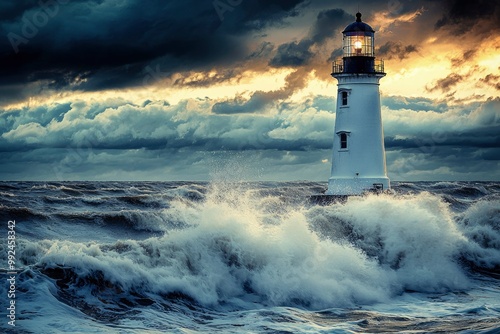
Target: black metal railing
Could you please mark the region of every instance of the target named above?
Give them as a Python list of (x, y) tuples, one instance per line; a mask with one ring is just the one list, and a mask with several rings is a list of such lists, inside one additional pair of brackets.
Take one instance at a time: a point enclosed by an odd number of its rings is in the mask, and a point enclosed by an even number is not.
[(344, 68), (343, 61), (342, 59), (337, 59), (332, 62), (332, 74), (337, 73), (342, 73)]
[[(385, 73), (384, 70), (384, 61), (381, 59), (374, 59), (372, 64), (370, 61), (370, 66), (366, 67), (367, 66), (364, 66), (360, 68), (359, 73)], [(332, 74), (351, 73), (355, 73), (359, 71), (354, 71), (344, 68), (344, 63), (345, 65), (344, 59), (337, 59), (332, 62)]]

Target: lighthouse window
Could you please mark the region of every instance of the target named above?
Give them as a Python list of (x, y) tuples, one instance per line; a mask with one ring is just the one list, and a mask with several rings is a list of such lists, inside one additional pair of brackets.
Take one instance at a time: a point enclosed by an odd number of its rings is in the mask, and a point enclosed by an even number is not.
[(343, 149), (347, 149), (347, 134), (345, 133), (341, 133), (340, 136), (340, 148)]
[(342, 105), (345, 106), (348, 104), (348, 92), (346, 91), (342, 91), (341, 94), (342, 101)]

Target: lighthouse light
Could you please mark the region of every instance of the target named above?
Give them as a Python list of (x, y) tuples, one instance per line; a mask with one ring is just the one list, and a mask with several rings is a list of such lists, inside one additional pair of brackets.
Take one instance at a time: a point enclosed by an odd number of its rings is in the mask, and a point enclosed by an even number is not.
[(361, 41), (357, 40), (356, 42), (355, 40), (354, 46), (356, 50), (361, 50), (362, 46), (362, 45)]

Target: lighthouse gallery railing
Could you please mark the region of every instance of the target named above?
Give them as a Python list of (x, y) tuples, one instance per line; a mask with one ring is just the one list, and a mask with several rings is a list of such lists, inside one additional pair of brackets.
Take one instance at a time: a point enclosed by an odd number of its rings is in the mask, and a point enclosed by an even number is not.
[[(366, 72), (369, 73), (385, 73), (384, 70), (384, 61), (381, 59), (375, 59), (373, 64), (373, 68)], [(344, 63), (343, 59), (337, 59), (332, 62), (332, 74), (344, 73)]]

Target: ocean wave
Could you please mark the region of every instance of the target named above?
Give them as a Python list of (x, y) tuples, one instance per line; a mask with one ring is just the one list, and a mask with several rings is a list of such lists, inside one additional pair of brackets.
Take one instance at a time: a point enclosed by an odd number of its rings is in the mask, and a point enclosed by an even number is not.
[[(7, 191), (16, 195), (4, 201), (0, 209), (6, 219), (15, 216), (18, 221), (16, 259), (20, 267), (18, 289), (23, 301), (18, 311), (26, 317), (24, 324), (34, 331), (41, 325), (47, 331), (79, 331), (72, 322), (57, 322), (57, 316), (48, 317), (46, 322), (35, 314), (60, 314), (85, 327), (85, 331), (104, 331), (110, 328), (139, 333), (145, 328), (174, 331), (178, 326), (192, 331), (213, 330), (228, 330), (241, 323), (257, 332), (273, 332), (270, 328), (293, 332), (298, 328), (315, 331), (322, 326), (353, 331), (402, 330), (408, 325), (426, 331), (421, 319), (422, 305), (413, 303), (444, 304), (452, 314), (447, 320), (435, 325), (439, 329), (452, 332), (471, 326), (480, 329), (498, 328), (497, 319), (498, 307), (472, 302), (471, 290), (483, 285), (497, 293), (496, 286), (500, 277), (500, 188), (488, 183), (394, 183), (394, 193), (349, 198), (344, 202), (323, 206), (309, 203), (307, 197), (324, 189), (325, 184), (310, 182), (276, 182), (246, 183), (242, 182), (180, 183), (58, 183), (54, 186), (32, 190), (33, 184), (23, 183)], [(6, 245), (0, 246), (0, 261), (6, 262)], [(391, 317), (393, 307), (399, 307), (404, 316)], [(383, 314), (367, 310), (385, 308), (391, 310)], [(76, 192), (72, 195), (60, 188), (64, 185)], [(444, 309), (440, 309), (426, 318), (431, 320)], [(412, 307), (416, 310), (412, 317), (405, 312)], [(455, 304), (447, 304), (450, 298), (456, 298)], [(262, 322), (253, 323), (256, 316)]]
[[(37, 265), (42, 273), (57, 280), (59, 288), (78, 296), (83, 286), (91, 290), (92, 295), (105, 291), (114, 294), (119, 291), (131, 296), (140, 292), (154, 295), (156, 299), (171, 295), (192, 300), (201, 305), (217, 308), (224, 304), (231, 303), (239, 305), (259, 303), (263, 305), (297, 305), (314, 308), (322, 308), (328, 305), (350, 306), (386, 300), (388, 293), (392, 294), (391, 275), (379, 268), (377, 264), (365, 258), (359, 251), (343, 245), (316, 246), (309, 254), (302, 254), (302, 246), (294, 251), (290, 249), (280, 249), (274, 245), (267, 245), (273, 249), (273, 253), (256, 252), (254, 248), (248, 250), (249, 245), (237, 244), (226, 235), (206, 235), (179, 241), (182, 237), (148, 240), (141, 243), (123, 241), (119, 244), (105, 247), (89, 244), (85, 245), (59, 241), (50, 248)], [(328, 254), (324, 248), (342, 258), (315, 258), (314, 254), (320, 252)]]
[(156, 232), (165, 232), (174, 228), (178, 228), (182, 226), (179, 221), (169, 220), (168, 209), (150, 211), (127, 209), (128, 210), (106, 211), (90, 211), (68, 212), (54, 213), (51, 217), (61, 222), (67, 227), (76, 222), (90, 225), (89, 228), (103, 228), (120, 229), (124, 231), (130, 230)]
[(458, 222), (464, 234), (467, 238), (468, 242), (464, 247), (463, 258), (476, 267), (482, 270), (488, 270), (500, 274), (500, 200), (482, 200), (471, 205), (469, 209), (462, 214)]
[(10, 192), (6, 192), (0, 191), (0, 197), (16, 197), (16, 195)]
[(21, 220), (25, 221), (38, 220), (46, 220), (49, 216), (43, 212), (37, 211), (24, 206), (18, 206), (14, 207), (2, 205), (0, 203), (0, 219), (5, 221), (10, 220), (16, 220), (20, 221)]
[[(205, 201), (187, 203), (180, 201), (164, 212), (168, 220), (182, 224), (182, 228), (168, 230), (165, 235), (144, 240), (122, 240), (114, 244), (82, 243), (55, 241), (36, 264), (46, 274), (76, 288), (80, 279), (99, 291), (93, 282), (101, 281), (132, 294), (141, 291), (155, 295), (178, 294), (205, 306), (216, 307), (226, 303), (241, 305), (252, 303), (276, 306), (299, 306), (314, 309), (332, 307), (347, 307), (385, 301), (406, 291), (432, 292), (461, 291), (470, 287), (467, 269), (461, 266), (460, 257), (470, 250), (468, 236), (463, 234), (448, 204), (435, 195), (428, 193), (397, 196), (383, 195), (351, 198), (344, 204), (336, 204), (329, 206), (289, 207), (285, 210), (268, 210), (278, 201), (274, 196), (258, 197), (255, 192), (243, 192), (239, 189), (219, 189), (214, 193), (208, 193)], [(132, 212), (110, 217), (109, 223), (121, 223)], [(53, 269), (60, 273), (63, 267), (71, 279), (54, 277)], [(464, 216), (470, 221), (475, 216), (472, 211)], [(131, 226), (137, 226), (136, 216)]]
[(309, 213), (313, 227), (325, 237), (334, 240), (346, 240), (379, 262), (382, 267), (390, 268), (394, 270), (405, 289), (419, 291), (444, 291), (464, 288), (469, 284), (465, 273), (456, 260), (460, 254), (460, 247), (466, 241), (453, 220), (454, 216), (448, 205), (437, 196), (424, 192), (417, 195), (392, 196), (388, 195), (372, 195), (362, 198), (351, 198), (344, 204), (335, 205), (327, 208), (314, 208)]

